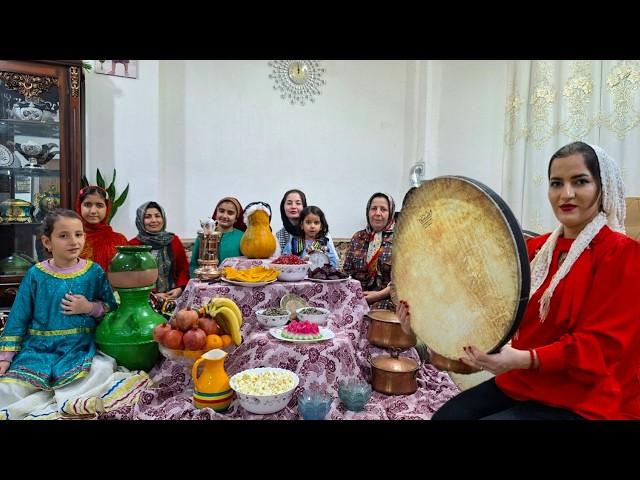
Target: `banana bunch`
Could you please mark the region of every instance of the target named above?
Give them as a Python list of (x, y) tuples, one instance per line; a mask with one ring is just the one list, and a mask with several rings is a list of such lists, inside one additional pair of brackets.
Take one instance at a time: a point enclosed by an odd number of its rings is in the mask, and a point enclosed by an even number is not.
[(242, 270), (238, 270), (232, 267), (224, 267), (224, 277), (228, 279), (248, 283), (266, 282), (274, 280), (278, 277), (279, 271), (271, 268), (267, 268), (263, 266), (257, 266)]
[(208, 303), (201, 308), (198, 313), (202, 315), (206, 314), (215, 320), (222, 329), (232, 337), (233, 342), (237, 345), (242, 344), (242, 338), (240, 328), (243, 322), (243, 316), (237, 304), (231, 299), (223, 297), (211, 299)]

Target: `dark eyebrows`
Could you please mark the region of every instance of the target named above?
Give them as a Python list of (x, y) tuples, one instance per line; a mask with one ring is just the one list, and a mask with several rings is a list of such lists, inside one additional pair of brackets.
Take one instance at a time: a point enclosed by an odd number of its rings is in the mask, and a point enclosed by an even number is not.
[[(582, 173), (584, 174), (580, 174), (572, 176), (571, 179), (572, 180), (583, 178), (588, 178), (591, 176), (587, 173)], [(558, 177), (550, 177), (549, 181), (562, 181), (562, 178)]]

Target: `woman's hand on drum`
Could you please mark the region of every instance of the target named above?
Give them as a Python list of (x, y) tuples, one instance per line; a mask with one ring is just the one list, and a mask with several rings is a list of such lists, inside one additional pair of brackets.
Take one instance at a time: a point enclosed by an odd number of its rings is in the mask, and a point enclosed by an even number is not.
[(465, 357), (460, 358), (461, 361), (474, 368), (481, 370), (485, 370), (495, 375), (497, 375), (515, 369), (528, 369), (530, 365), (530, 353), (526, 350), (519, 350), (507, 345), (503, 347), (498, 353), (490, 354), (486, 354), (476, 347), (472, 346), (464, 347)]
[(412, 331), (410, 321), (410, 312), (409, 305), (405, 300), (400, 300), (397, 307), (396, 312), (400, 321), (402, 331), (406, 334), (411, 334)]

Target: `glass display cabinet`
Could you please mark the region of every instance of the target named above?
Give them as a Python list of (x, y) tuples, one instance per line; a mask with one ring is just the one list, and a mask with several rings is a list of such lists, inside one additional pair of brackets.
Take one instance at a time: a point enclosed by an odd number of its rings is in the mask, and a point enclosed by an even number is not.
[(79, 190), (83, 167), (83, 132), (82, 99), (83, 77), (81, 61), (0, 61), (0, 312), (9, 310), (24, 272), (34, 263), (45, 258), (45, 253), (39, 238), (41, 223), (48, 210), (58, 207), (72, 209), (76, 194)]

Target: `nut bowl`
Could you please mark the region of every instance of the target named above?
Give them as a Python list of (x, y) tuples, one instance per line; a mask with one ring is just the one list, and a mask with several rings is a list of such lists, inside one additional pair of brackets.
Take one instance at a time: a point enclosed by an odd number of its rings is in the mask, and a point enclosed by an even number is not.
[(259, 324), (267, 328), (277, 327), (284, 326), (290, 319), (290, 314), (287, 310), (280, 308), (268, 308), (264, 309), (260, 309), (255, 311), (256, 317)]
[(261, 367), (244, 370), (232, 376), (229, 382), (231, 388), (235, 391), (241, 406), (249, 412), (257, 414), (269, 414), (277, 412), (285, 408), (291, 399), (295, 389), (299, 383), (299, 376), (290, 370), (268, 367)]
[(303, 307), (296, 310), (296, 316), (299, 321), (309, 321), (315, 323), (319, 325), (326, 325), (328, 322), (328, 318), (330, 314), (330, 310), (320, 307), (310, 307)]
[(282, 281), (301, 281), (306, 277), (311, 266), (311, 262), (306, 262), (303, 264), (280, 264), (271, 262), (268, 266), (278, 271), (279, 272), (277, 280)]

